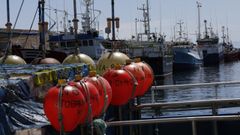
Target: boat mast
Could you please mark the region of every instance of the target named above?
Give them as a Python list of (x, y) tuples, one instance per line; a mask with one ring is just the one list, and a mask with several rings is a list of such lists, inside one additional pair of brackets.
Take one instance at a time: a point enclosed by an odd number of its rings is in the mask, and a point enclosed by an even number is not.
[(226, 28), (227, 32), (227, 38), (226, 36), (227, 40), (227, 43), (230, 43), (229, 35), (229, 31), (228, 27)]
[(149, 9), (149, 4), (148, 0), (146, 0), (146, 8), (144, 3), (142, 7), (143, 8), (138, 8), (138, 10), (142, 10), (143, 14), (143, 20), (139, 20), (142, 22), (143, 22), (144, 26), (144, 31), (145, 29), (144, 34), (148, 35), (147, 36), (147, 41), (151, 40), (150, 39), (150, 24)]
[(45, 0), (39, 0), (39, 5), (38, 3), (39, 9), (39, 33), (40, 31), (39, 35), (40, 34), (39, 38), (40, 42), (39, 49), (40, 50), (43, 52), (43, 58), (45, 58), (45, 50), (46, 52), (45, 43), (45, 28), (46, 30), (45, 26), (46, 28), (45, 23), (45, 18), (44, 14), (45, 10)]
[(202, 6), (202, 4), (201, 3), (197, 1), (198, 15), (198, 35), (197, 39), (200, 39), (201, 37), (201, 20), (200, 13), (200, 9)]
[(73, 0), (73, 4), (74, 14), (74, 19), (72, 21), (74, 26), (74, 30), (75, 42), (75, 49), (76, 47), (75, 51), (76, 49), (75, 54), (78, 54), (79, 50), (78, 49), (78, 45), (77, 41), (78, 43), (77, 38), (78, 24), (79, 20), (77, 18), (77, 13), (76, 0)]
[(91, 27), (91, 19), (90, 15), (91, 17), (90, 10), (91, 2), (93, 1), (89, 0), (84, 0), (85, 5), (86, 7), (85, 12), (82, 17), (82, 21), (83, 19), (82, 23), (82, 27), (84, 32), (86, 32), (90, 31)]
[(181, 36), (183, 35), (182, 30), (182, 25), (184, 24), (180, 19), (179, 23), (177, 23), (179, 26), (179, 38), (180, 40), (184, 37)]
[(226, 27), (222, 26), (222, 32), (223, 36), (222, 34), (223, 44), (225, 43), (225, 37), (226, 39), (225, 32), (225, 28)]
[(9, 50), (6, 50), (8, 55), (9, 51), (11, 51), (10, 47), (9, 49), (11, 42), (11, 27), (12, 25), (10, 21), (10, 7), (9, 0), (7, 0), (7, 23), (5, 25), (7, 29), (8, 37), (8, 48), (7, 49)]
[(64, 5), (64, 8), (63, 6), (64, 10), (63, 13), (64, 11), (63, 22), (63, 27), (65, 35), (67, 32), (67, 13), (65, 5), (66, 5), (66, 1), (65, 0), (63, 1)]
[(159, 0), (160, 2), (160, 30), (159, 31), (161, 36), (162, 34), (162, 5), (161, 0)]
[(204, 20), (205, 28), (205, 38), (209, 38), (208, 34), (207, 25), (207, 20)]
[(146, 0), (147, 11), (146, 16), (147, 14), (147, 28), (148, 40), (150, 39), (150, 23), (149, 10), (149, 2), (150, 1)]
[(114, 42), (116, 38), (115, 37), (115, 13), (114, 4), (114, 0), (111, 0), (112, 14), (112, 39)]

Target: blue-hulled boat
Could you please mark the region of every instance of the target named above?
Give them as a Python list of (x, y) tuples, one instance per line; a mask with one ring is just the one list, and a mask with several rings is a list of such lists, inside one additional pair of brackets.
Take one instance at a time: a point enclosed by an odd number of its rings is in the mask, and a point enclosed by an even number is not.
[(196, 68), (200, 67), (202, 64), (202, 59), (199, 53), (193, 45), (186, 43), (188, 44), (184, 44), (178, 45), (173, 47), (173, 56), (174, 54), (173, 63), (174, 70), (180, 70)]
[(179, 22), (181, 23), (178, 23), (180, 27), (179, 36), (175, 41), (173, 41), (171, 45), (173, 53), (173, 66), (174, 70), (183, 70), (192, 69), (198, 67), (200, 67), (202, 64), (202, 59), (200, 54), (198, 50), (195, 45), (191, 42), (185, 37), (183, 37), (183, 35), (182, 26), (183, 22)]

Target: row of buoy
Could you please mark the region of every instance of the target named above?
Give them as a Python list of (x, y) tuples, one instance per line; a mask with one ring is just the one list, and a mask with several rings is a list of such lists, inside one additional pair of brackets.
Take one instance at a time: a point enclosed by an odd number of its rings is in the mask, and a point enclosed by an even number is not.
[[(77, 125), (91, 122), (93, 118), (97, 118), (104, 114), (110, 104), (119, 106), (128, 103), (132, 99), (139, 96), (143, 96), (147, 91), (152, 84), (153, 80), (153, 72), (150, 66), (139, 59), (135, 59), (135, 61), (130, 60), (128, 56), (122, 53), (118, 52), (108, 52), (103, 55), (98, 61), (96, 67), (93, 60), (88, 56), (84, 54), (72, 55), (68, 56), (63, 62), (63, 64), (81, 63), (85, 63), (90, 65), (91, 69), (97, 69), (97, 72), (101, 75), (97, 75), (95, 71), (91, 71), (87, 77), (76, 76), (76, 80), (68, 82), (64, 82), (60, 81), (58, 85), (49, 89), (45, 97), (44, 104), (44, 109), (45, 113), (49, 120), (52, 126), (59, 131), (71, 131), (75, 129)], [(41, 64), (60, 64), (51, 58), (45, 58), (40, 61)]]
[[(63, 64), (68, 64), (79, 63), (83, 63), (91, 65), (91, 67), (95, 68), (95, 64), (93, 60), (87, 55), (85, 54), (80, 53), (78, 54), (74, 54), (70, 55), (64, 59)], [(0, 63), (7, 64), (26, 64), (25, 60), (20, 57), (16, 55), (6, 55), (8, 56), (4, 56), (0, 58)], [(60, 64), (60, 62), (54, 58), (37, 58), (32, 61), (33, 64)]]
[(63, 83), (61, 82), (56, 86), (49, 89), (45, 97), (44, 104), (44, 111), (52, 126), (59, 131), (62, 129), (67, 132), (75, 129), (77, 125), (91, 122), (93, 118), (99, 117), (105, 113), (112, 100), (112, 89), (110, 85), (107, 80), (102, 77), (98, 76), (95, 72), (90, 72), (89, 76), (82, 78), (77, 76), (75, 80), (67, 83), (65, 82)]
[(145, 63), (141, 62), (138, 58), (134, 63), (130, 60), (126, 60), (126, 65), (122, 66), (118, 64), (113, 68), (108, 70), (103, 73), (103, 77), (107, 80), (108, 80), (112, 88), (113, 92), (113, 96), (111, 104), (114, 105), (123, 105), (129, 102), (129, 100), (133, 99), (133, 98), (142, 96), (145, 94), (152, 84), (153, 80), (153, 73), (151, 67)]
[[(87, 77), (76, 76), (75, 81), (71, 81), (67, 83), (61, 83), (56, 86), (49, 89), (44, 101), (44, 109), (45, 113), (49, 120), (52, 126), (59, 131), (63, 130), (67, 132), (75, 129), (79, 124), (83, 124), (91, 122), (95, 118), (102, 116), (106, 111), (109, 105), (114, 105), (118, 106), (123, 105), (127, 103), (132, 99), (138, 96), (144, 95), (151, 85), (153, 81), (153, 73), (150, 66), (145, 63), (140, 61), (140, 59), (136, 59), (134, 62), (128, 59), (123, 63), (127, 63), (125, 65), (113, 64), (112, 68), (107, 68), (103, 73), (102, 77), (96, 74), (96, 71), (91, 71)], [(106, 61), (108, 60), (109, 65), (111, 65), (108, 59), (111, 57), (106, 57)], [(110, 54), (113, 56), (115, 54)]]

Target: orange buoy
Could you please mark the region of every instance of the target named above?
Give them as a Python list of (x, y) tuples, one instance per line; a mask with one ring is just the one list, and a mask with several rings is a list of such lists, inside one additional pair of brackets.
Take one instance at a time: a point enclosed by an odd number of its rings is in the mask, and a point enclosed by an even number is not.
[(121, 68), (119, 64), (115, 69), (111, 69), (107, 70), (108, 71), (104, 73), (103, 76), (109, 83), (112, 88), (112, 99), (111, 104), (114, 105), (123, 105), (127, 103), (134, 95), (135, 93), (134, 94), (137, 85), (137, 81), (134, 80), (133, 75), (131, 75), (131, 73), (126, 71), (122, 69)]
[(140, 66), (143, 71), (145, 75), (145, 79), (143, 87), (141, 92), (137, 94), (139, 95), (137, 96), (143, 96), (151, 86), (153, 82), (154, 77), (152, 68), (146, 63), (140, 61), (142, 60), (138, 59), (135, 59), (136, 64)]
[(99, 116), (106, 112), (106, 110), (108, 107), (112, 99), (112, 89), (110, 85), (106, 79), (96, 74), (96, 71), (90, 71), (90, 72), (89, 76), (88, 76), (84, 78), (83, 79), (88, 82), (92, 83), (98, 90), (100, 96), (99, 105), (99, 111), (98, 109), (97, 114), (99, 114)]
[(143, 93), (145, 93), (143, 88), (145, 81), (145, 74), (139, 65), (135, 63), (131, 63), (133, 62), (131, 60), (127, 60), (126, 62), (126, 66), (124, 66), (124, 69), (127, 71), (132, 73), (132, 74), (135, 78), (138, 83), (137, 88), (136, 86), (136, 91), (134, 97), (136, 96), (140, 96)]
[(44, 101), (44, 111), (47, 117), (51, 124), (56, 130), (61, 131), (68, 131), (66, 132), (72, 131), (76, 128), (79, 122), (80, 117), (86, 112), (86, 101), (81, 91), (80, 91), (75, 87), (67, 85), (61, 85), (63, 84), (56, 86), (49, 89)]
[(79, 121), (79, 124), (84, 124), (84, 123), (92, 121), (92, 118), (98, 116), (99, 116), (98, 112), (100, 104), (99, 102), (100, 100), (99, 93), (97, 89), (94, 85), (89, 82), (81, 80), (82, 81), (76, 82), (71, 82), (70, 86), (71, 85), (75, 85), (83, 94), (86, 99), (87, 103), (87, 107), (85, 112)]

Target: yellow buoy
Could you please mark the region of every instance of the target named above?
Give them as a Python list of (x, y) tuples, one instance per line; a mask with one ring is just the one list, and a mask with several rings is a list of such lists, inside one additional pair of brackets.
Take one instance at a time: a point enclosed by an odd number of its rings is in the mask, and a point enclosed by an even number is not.
[(103, 54), (99, 60), (98, 59), (97, 66), (97, 70), (98, 74), (102, 75), (106, 70), (110, 68), (115, 68), (113, 67), (117, 64), (124, 65), (126, 64), (126, 60), (130, 59), (129, 58), (126, 54), (119, 52), (108, 52), (104, 54)]
[[(26, 64), (25, 60), (20, 57), (16, 55), (7, 55), (9, 56), (4, 56), (0, 58), (0, 63), (3, 64)], [(4, 59), (4, 63), (3, 61)]]
[(77, 54), (74, 54), (70, 55), (64, 59), (63, 64), (67, 64), (82, 63), (89, 64), (91, 67), (96, 68), (95, 63), (92, 58), (85, 54), (80, 53), (76, 55)]

